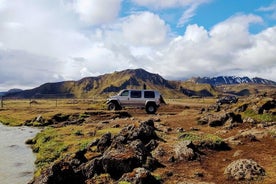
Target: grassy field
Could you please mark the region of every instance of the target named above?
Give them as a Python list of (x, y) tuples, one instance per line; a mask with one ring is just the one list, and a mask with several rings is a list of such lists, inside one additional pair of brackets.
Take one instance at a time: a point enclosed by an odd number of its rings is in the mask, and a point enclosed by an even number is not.
[(17, 100), (11, 99), (3, 101), (3, 106), (0, 110), (0, 122), (6, 125), (15, 126), (19, 126), (23, 125), (26, 120), (30, 120), (40, 115), (46, 118), (50, 117), (58, 113), (65, 114), (76, 113), (81, 112), (87, 110), (102, 110), (106, 109), (104, 99), (97, 99), (93, 100), (85, 99), (30, 99), (32, 100), (19, 99)]
[[(77, 113), (89, 110), (89, 111), (98, 110), (106, 110), (107, 108), (105, 103), (105, 99), (9, 99), (3, 101), (3, 108), (0, 107), (0, 122), (6, 125), (15, 126), (19, 126), (23, 125), (26, 120), (30, 120), (37, 117), (37, 116), (41, 115), (46, 118), (54, 115), (58, 113), (62, 113), (68, 114), (73, 113)], [(166, 99), (166, 103), (174, 105), (199, 106), (202, 106), (211, 104), (215, 102), (215, 98), (184, 98), (182, 99)]]

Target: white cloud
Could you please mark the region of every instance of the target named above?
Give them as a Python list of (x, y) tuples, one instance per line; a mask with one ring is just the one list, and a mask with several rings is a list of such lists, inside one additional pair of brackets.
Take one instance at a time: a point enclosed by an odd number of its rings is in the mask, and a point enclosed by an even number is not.
[(149, 12), (143, 12), (141, 13), (132, 15), (126, 19), (122, 26), (122, 29), (124, 37), (130, 42), (134, 44), (141, 45), (139, 44), (146, 45), (156, 45), (161, 44), (165, 41), (167, 34), (168, 28), (165, 23), (159, 16)]
[[(275, 52), (276, 54), (276, 27), (272, 27), (263, 31), (256, 35), (252, 36), (252, 43), (251, 47), (247, 49), (241, 50), (238, 56), (239, 56), (235, 62), (241, 69), (246, 69), (254, 71), (254, 70), (259, 71), (263, 69), (269, 71), (269, 70), (273, 70), (275, 71), (276, 67), (275, 58), (276, 60)], [(270, 77), (273, 73), (269, 73)]]
[(181, 17), (178, 22), (177, 26), (180, 27), (181, 27), (191, 20), (191, 18), (195, 16), (196, 13), (195, 12), (198, 6), (197, 4), (192, 4), (191, 6), (186, 9)]
[(252, 38), (249, 32), (249, 28), (251, 24), (257, 23), (261, 23), (263, 21), (260, 17), (252, 15), (236, 15), (214, 26), (209, 33), (211, 38), (209, 47), (212, 51), (213, 52), (218, 53), (215, 55), (220, 56), (221, 62), (233, 60), (237, 53), (242, 50), (249, 48), (252, 46), (253, 42)]
[(177, 25), (178, 27), (182, 27), (191, 20), (191, 18), (195, 16), (196, 15), (196, 11), (199, 6), (203, 4), (211, 2), (213, 0), (131, 0), (135, 3), (141, 6), (143, 6), (156, 9), (164, 9), (177, 8), (181, 7), (184, 9), (183, 12), (182, 16), (179, 19)]
[(115, 19), (118, 15), (120, 10), (121, 0), (76, 0), (75, 8), (76, 12), (80, 15), (81, 20), (85, 22), (86, 23), (94, 25), (109, 23)]
[(6, 49), (22, 50), (39, 55), (42, 55), (54, 57), (60, 57), (64, 55), (64, 53), (72, 53), (82, 46), (87, 46), (89, 41), (78, 29), (79, 29), (77, 22), (75, 22), (74, 16), (60, 6), (59, 1), (39, 1), (40, 3), (36, 1), (24, 1), (16, 0), (12, 1), (7, 1), (7, 7), (0, 12), (0, 41)]
[(205, 42), (208, 38), (208, 32), (203, 28), (205, 27), (200, 26), (200, 27), (197, 25), (188, 25), (185, 32), (184, 37), (186, 40), (196, 42)]
[(276, 2), (274, 1), (273, 3), (268, 6), (264, 6), (259, 8), (259, 9), (256, 10), (262, 12), (270, 13), (269, 17), (274, 20), (276, 20)]
[(156, 54), (154, 60), (158, 60), (161, 74), (170, 78), (176, 78), (198, 76), (213, 76), (225, 74), (232, 75), (248, 75), (252, 77), (257, 76), (275, 80), (276, 76), (275, 72), (276, 68), (275, 59), (276, 47), (275, 28), (270, 28), (256, 35), (250, 34), (248, 30), (251, 23), (261, 23), (262, 19), (259, 17), (251, 15), (236, 15), (214, 26), (209, 32), (203, 27), (196, 25), (191, 25), (187, 26), (185, 34), (182, 36), (178, 36), (171, 41), (168, 47), (161, 50)]
[(139, 5), (149, 7), (160, 9), (173, 8), (181, 6), (182, 7), (189, 6), (193, 4), (200, 4), (211, 1), (209, 0), (169, 0), (171, 1), (165, 0), (131, 0), (134, 2), (138, 4)]
[(60, 68), (62, 67), (62, 63), (58, 61), (53, 58), (48, 57), (44, 57), (37, 55), (31, 54), (24, 51), (14, 50), (0, 49), (0, 61), (1, 65), (0, 70), (0, 91), (15, 87), (19, 87), (28, 88), (40, 85), (40, 84), (53, 81), (60, 81), (65, 79), (60, 75)]
[(276, 3), (275, 2), (273, 3), (268, 6), (263, 6), (258, 9), (258, 11), (268, 12), (272, 11), (276, 11)]

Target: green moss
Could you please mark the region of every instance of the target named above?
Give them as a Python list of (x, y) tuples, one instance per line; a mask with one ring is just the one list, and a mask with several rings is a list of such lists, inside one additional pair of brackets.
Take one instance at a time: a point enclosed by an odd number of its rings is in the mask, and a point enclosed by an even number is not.
[(74, 133), (74, 135), (78, 136), (82, 136), (83, 135), (82, 130), (76, 130)]
[(215, 144), (221, 144), (223, 141), (223, 139), (217, 136), (217, 135), (205, 133), (191, 132), (185, 132), (184, 134), (180, 135), (180, 139), (183, 140), (190, 140), (194, 143), (205, 143), (207, 142)]
[(87, 147), (91, 141), (87, 140), (85, 140), (79, 143), (79, 150), (83, 150), (87, 148)]
[(16, 126), (22, 126), (23, 124), (22, 120), (14, 118), (15, 117), (5, 115), (1, 115), (0, 118), (0, 123), (5, 124), (3, 125)]
[(98, 130), (97, 132), (97, 136), (101, 136), (106, 133), (109, 132), (114, 135), (115, 134), (120, 133), (118, 132), (122, 129), (120, 128), (108, 128), (106, 129)]
[(117, 184), (132, 184), (129, 182), (125, 181), (121, 181)]
[(160, 175), (152, 175), (154, 176), (156, 180), (161, 181), (162, 181), (162, 176)]
[(245, 117), (249, 117), (254, 119), (260, 122), (271, 122), (276, 121), (276, 116), (269, 113), (259, 114), (258, 115), (255, 111), (251, 110), (248, 110), (244, 112), (243, 115)]
[(68, 145), (64, 142), (63, 141), (58, 139), (57, 131), (53, 128), (47, 128), (37, 135), (33, 140), (34, 144), (35, 143), (32, 147), (33, 151), (37, 153), (36, 158), (37, 156), (36, 162), (35, 162), (38, 167), (44, 167), (44, 166), (49, 164), (60, 157), (62, 153), (68, 150), (69, 145)]

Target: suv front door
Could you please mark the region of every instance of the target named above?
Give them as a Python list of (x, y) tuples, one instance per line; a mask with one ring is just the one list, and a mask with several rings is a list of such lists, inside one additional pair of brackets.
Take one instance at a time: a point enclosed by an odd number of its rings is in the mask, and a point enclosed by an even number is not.
[(122, 106), (126, 106), (130, 104), (130, 99), (129, 94), (130, 96), (130, 91), (129, 90), (125, 90), (120, 93), (118, 98), (119, 98), (120, 103)]

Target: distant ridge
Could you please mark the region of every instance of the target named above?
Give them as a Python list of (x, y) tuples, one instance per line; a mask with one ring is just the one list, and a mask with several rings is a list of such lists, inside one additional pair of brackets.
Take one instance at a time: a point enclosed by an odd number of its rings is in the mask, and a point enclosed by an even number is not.
[[(234, 89), (234, 87), (229, 88), (229, 93), (242, 96), (261, 92), (265, 88), (275, 90), (276, 84), (274, 81), (258, 78), (251, 79), (247, 77), (243, 77), (223, 76), (210, 78), (206, 77), (200, 78), (201, 77), (194, 78), (184, 81), (173, 81), (167, 80), (158, 74), (151, 73), (143, 69), (126, 69), (128, 70), (119, 71), (94, 77), (86, 77), (77, 81), (66, 81), (51, 83), (45, 83), (38, 87), (28, 90), (15, 90), (11, 93), (7, 93), (4, 95), (8, 98), (92, 98), (99, 97), (101, 98), (109, 96), (118, 92), (123, 89), (141, 89), (145, 86), (149, 89), (155, 89), (160, 91), (166, 98), (174, 98), (191, 97), (195, 96), (200, 97), (209, 97), (216, 96), (225, 91), (220, 89), (219, 86), (232, 84), (233, 85), (246, 84), (251, 85), (250, 87), (244, 86), (241, 88)], [(253, 85), (262, 85), (261, 91), (260, 88)]]
[(243, 83), (250, 84), (257, 84), (272, 85), (276, 85), (276, 82), (275, 82), (271, 80), (264, 79), (256, 77), (251, 79), (252, 78), (246, 77), (245, 77), (227, 76), (220, 76), (216, 77), (206, 77), (200, 78), (202, 77), (191, 78), (190, 80), (196, 83), (206, 83), (215, 86), (223, 85), (240, 84), (245, 84)]
[(13, 88), (15, 89), (11, 89), (5, 92), (0, 92), (0, 96), (4, 96), (8, 94), (18, 93), (19, 92), (24, 91), (21, 89)]

